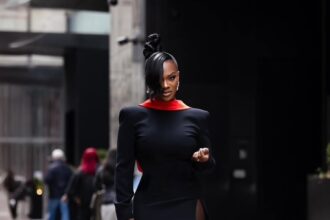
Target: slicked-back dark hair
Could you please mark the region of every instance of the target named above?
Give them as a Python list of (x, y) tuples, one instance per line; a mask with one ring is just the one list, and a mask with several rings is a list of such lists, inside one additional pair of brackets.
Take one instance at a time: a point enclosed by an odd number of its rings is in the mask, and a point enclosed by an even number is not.
[(177, 62), (174, 56), (167, 52), (161, 51), (160, 38), (159, 34), (155, 33), (149, 35), (145, 44), (144, 48), (143, 53), (146, 59), (145, 66), (145, 81), (146, 83), (148, 96), (152, 99), (156, 97), (157, 95), (161, 94), (162, 90), (161, 83), (160, 83), (163, 76), (163, 63), (168, 60), (171, 60), (178, 66)]

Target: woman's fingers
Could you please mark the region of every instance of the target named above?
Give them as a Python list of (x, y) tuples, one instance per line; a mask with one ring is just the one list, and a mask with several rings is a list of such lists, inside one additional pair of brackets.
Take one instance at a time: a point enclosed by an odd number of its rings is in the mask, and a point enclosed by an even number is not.
[(209, 149), (207, 148), (200, 148), (200, 150), (199, 150), (203, 156), (204, 155), (209, 154)]
[(209, 157), (209, 149), (207, 148), (200, 148), (198, 151), (194, 152), (192, 157), (194, 161), (200, 162), (204, 162), (208, 161)]
[(199, 156), (199, 151), (195, 151), (197, 152), (194, 152), (192, 157), (196, 162)]

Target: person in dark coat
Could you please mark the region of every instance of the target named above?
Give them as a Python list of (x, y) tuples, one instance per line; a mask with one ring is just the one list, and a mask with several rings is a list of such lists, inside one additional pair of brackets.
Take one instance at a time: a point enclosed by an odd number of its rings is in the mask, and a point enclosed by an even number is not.
[(51, 156), (51, 162), (47, 170), (44, 180), (48, 187), (48, 219), (53, 220), (57, 219), (56, 215), (60, 209), (61, 220), (69, 220), (69, 210), (67, 202), (60, 200), (64, 194), (69, 182), (73, 172), (69, 166), (65, 161), (65, 157), (64, 153), (62, 149), (53, 149)]
[[(137, 106), (127, 107), (122, 108), (119, 114), (119, 124), (115, 178), (116, 197), (115, 206), (118, 220), (204, 220), (208, 217), (205, 203), (203, 199), (201, 173), (210, 172), (216, 163), (212, 155), (209, 135), (208, 124), (210, 115), (208, 111), (187, 106), (183, 101), (176, 99), (176, 94), (179, 89), (180, 74), (177, 62), (173, 55), (161, 50), (159, 34), (150, 34), (146, 42), (144, 52), (146, 60), (145, 67), (145, 78), (149, 99)], [(133, 172), (137, 163), (143, 174), (135, 193), (133, 190)]]
[(111, 149), (108, 153), (107, 157), (104, 163), (99, 168), (97, 171), (95, 178), (95, 188), (102, 194), (101, 198), (101, 202), (100, 209), (95, 211), (100, 211), (100, 215), (102, 220), (117, 220), (116, 216), (114, 203), (115, 199), (114, 178), (115, 167), (116, 157), (116, 149)]
[(7, 172), (7, 174), (3, 181), (3, 185), (6, 190), (7, 194), (8, 201), (8, 205), (10, 212), (12, 218), (15, 219), (17, 218), (17, 207), (19, 200), (23, 199), (24, 195), (25, 194), (22, 194), (18, 195), (18, 191), (22, 188), (24, 184), (20, 181), (16, 180), (15, 176), (13, 171), (9, 169)]
[(74, 173), (66, 190), (66, 194), (64, 200), (70, 199), (74, 201), (77, 207), (77, 215), (75, 220), (89, 220), (93, 217), (91, 207), (90, 207), (93, 194), (95, 192), (94, 183), (94, 178), (99, 165), (99, 157), (95, 148), (94, 147), (90, 147), (84, 150), (80, 166), (76, 172)]

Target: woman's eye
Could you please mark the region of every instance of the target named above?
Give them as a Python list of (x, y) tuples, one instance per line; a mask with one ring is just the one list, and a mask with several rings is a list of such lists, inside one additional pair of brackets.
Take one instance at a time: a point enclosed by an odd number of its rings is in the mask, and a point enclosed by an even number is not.
[(168, 79), (173, 80), (177, 77), (175, 76), (169, 76), (171, 77)]

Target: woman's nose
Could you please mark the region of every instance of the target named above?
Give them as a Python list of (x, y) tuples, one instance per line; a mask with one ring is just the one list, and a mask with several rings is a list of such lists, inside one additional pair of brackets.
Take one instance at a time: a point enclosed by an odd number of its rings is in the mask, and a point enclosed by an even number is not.
[(164, 88), (167, 88), (168, 86), (168, 84), (165, 79), (162, 84), (163, 89)]

